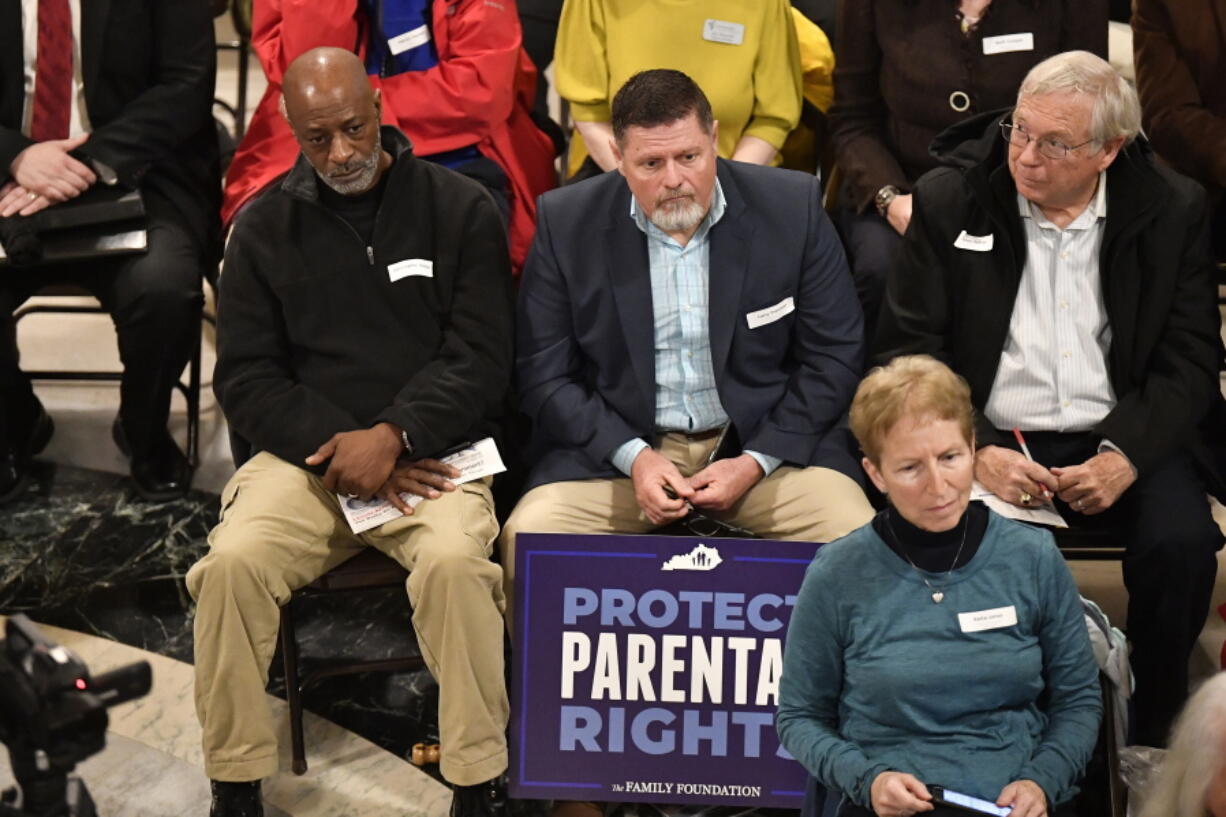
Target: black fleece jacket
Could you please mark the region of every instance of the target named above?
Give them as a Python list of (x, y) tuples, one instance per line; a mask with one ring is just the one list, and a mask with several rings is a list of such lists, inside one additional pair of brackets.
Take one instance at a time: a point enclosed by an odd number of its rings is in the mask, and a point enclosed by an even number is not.
[[(1215, 493), (1222, 493), (1214, 453), (1199, 444), (1198, 425), (1223, 410), (1216, 371), (1220, 353), (1219, 321), (1207, 241), (1205, 192), (1198, 184), (1155, 163), (1147, 142), (1141, 137), (1123, 150), (1107, 170), (1107, 215), (1100, 257), (1101, 285), (1113, 336), (1107, 364), (1117, 403), (1093, 432), (1119, 446), (1141, 473), (1180, 448), (1189, 449), (1203, 464)], [(924, 175), (916, 186), (912, 219), (898, 263), (889, 280), (874, 349), (876, 363), (904, 354), (929, 353), (945, 361), (968, 381), (976, 410), (983, 411), (996, 375), (1026, 257), (1025, 237), (999, 124), (1008, 114), (999, 112), (968, 119), (935, 139), (931, 152), (945, 165)], [(994, 235), (993, 249), (984, 253), (957, 248), (954, 244), (962, 231), (975, 236)], [(1009, 441), (979, 417), (976, 440), (981, 446)]]
[(397, 128), (382, 128), (382, 146), (394, 156), (369, 247), (345, 221), (318, 202), (318, 177), (304, 158), (240, 214), (227, 248), (219, 296), (215, 391), (231, 427), (256, 450), (265, 450), (302, 468), (304, 458), (335, 433), (390, 422), (406, 430), (418, 454), (425, 455), (496, 432), (510, 382), (513, 334), (510, 266), (504, 231), (495, 204), (479, 184), (437, 165), (414, 158), (408, 139)]

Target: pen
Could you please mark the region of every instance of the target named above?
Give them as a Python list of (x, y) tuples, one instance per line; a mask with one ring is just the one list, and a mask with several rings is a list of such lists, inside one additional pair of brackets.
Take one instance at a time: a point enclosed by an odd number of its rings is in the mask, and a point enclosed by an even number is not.
[[(1012, 432), (1021, 449), (1022, 452), (1028, 461), (1034, 462), (1034, 459), (1026, 443), (1021, 431), (1019, 427), (1013, 427)], [(1050, 500), (1052, 497), (1050, 491), (1043, 485), (1042, 492), (1045, 499)]]

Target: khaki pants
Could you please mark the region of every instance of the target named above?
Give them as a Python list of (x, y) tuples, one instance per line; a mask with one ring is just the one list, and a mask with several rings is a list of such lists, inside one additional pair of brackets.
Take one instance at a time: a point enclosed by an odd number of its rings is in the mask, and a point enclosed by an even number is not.
[(325, 491), (317, 477), (263, 451), (241, 467), (222, 493), (222, 518), (209, 536), (210, 552), (187, 573), (188, 590), (198, 603), (195, 620), (195, 699), (202, 730), (206, 773), (212, 779), (226, 781), (257, 780), (277, 772), (276, 730), (264, 691), (279, 629), (279, 608), (297, 590), (368, 545), (379, 549), (410, 570), (406, 588), (414, 609), (412, 620), (425, 662), (440, 685), (439, 714), (443, 777), (454, 784), (473, 785), (500, 775), (507, 767), (506, 729), (509, 711), (504, 681), (501, 568), (489, 559), (498, 530), (488, 484), (475, 481), (416, 506), (415, 513), (355, 536), (350, 530), (333, 495)]
[[(769, 539), (821, 542), (832, 541), (869, 522), (875, 513), (860, 487), (849, 477), (832, 469), (816, 467), (800, 468), (783, 465), (755, 485), (729, 510), (709, 514)], [(536, 487), (522, 497), (504, 527), (500, 540), (506, 598), (512, 598), (515, 538), (519, 532), (644, 534), (656, 527), (638, 507), (631, 479), (623, 478), (554, 482)], [(665, 433), (658, 451), (676, 465), (683, 476), (690, 476), (703, 468), (716, 439), (692, 439), (681, 433)]]

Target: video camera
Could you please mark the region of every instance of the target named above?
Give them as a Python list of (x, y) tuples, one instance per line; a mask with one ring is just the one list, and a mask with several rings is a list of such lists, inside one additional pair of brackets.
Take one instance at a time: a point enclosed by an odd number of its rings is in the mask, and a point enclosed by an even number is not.
[(7, 746), (17, 787), (0, 792), (0, 817), (97, 817), (94, 804), (83, 781), (70, 775), (76, 764), (103, 749), (108, 721), (107, 708), (139, 698), (151, 689), (151, 670), (148, 662), (139, 662), (93, 677), (82, 660), (71, 651), (46, 639), (25, 615), (14, 615), (7, 620), (6, 640), (0, 642), (0, 742)]

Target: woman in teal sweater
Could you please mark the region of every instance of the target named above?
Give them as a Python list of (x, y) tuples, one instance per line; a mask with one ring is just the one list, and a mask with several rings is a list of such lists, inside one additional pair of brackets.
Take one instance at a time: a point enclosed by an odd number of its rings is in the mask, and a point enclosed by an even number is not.
[(871, 373), (860, 386), (851, 409), (852, 428), (865, 454), (864, 467), (891, 505), (866, 526), (820, 549), (806, 574), (788, 632), (776, 725), (784, 746), (828, 789), (845, 794), (839, 817), (936, 815), (929, 786), (938, 785), (1013, 809), (1011, 817), (1040, 817), (1065, 814), (1096, 739), (1102, 711), (1097, 674), (1074, 582), (1049, 533), (999, 517), (969, 499), (973, 477), (973, 422), (968, 386), (946, 366), (926, 356), (902, 357)]

